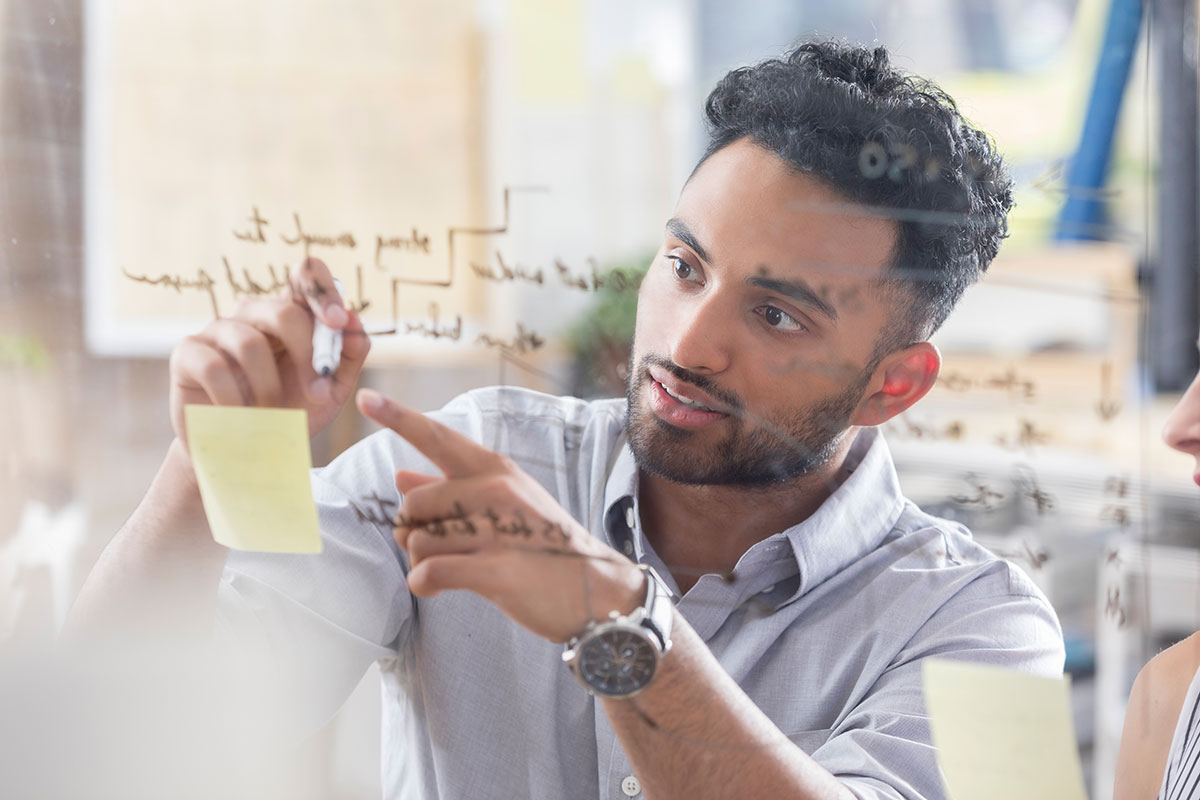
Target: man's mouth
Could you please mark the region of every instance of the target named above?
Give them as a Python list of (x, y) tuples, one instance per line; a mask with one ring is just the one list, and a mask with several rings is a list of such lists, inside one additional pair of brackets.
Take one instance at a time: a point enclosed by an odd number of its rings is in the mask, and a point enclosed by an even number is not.
[(648, 371), (651, 408), (662, 421), (679, 428), (698, 429), (719, 423), (729, 417), (731, 411), (725, 410), (721, 402), (713, 398), (704, 390), (676, 377), (667, 370), (652, 364)]
[(688, 407), (703, 411), (715, 412), (716, 410), (695, 401), (682, 396), (674, 392), (664, 384), (659, 383), (665, 392), (680, 403)]

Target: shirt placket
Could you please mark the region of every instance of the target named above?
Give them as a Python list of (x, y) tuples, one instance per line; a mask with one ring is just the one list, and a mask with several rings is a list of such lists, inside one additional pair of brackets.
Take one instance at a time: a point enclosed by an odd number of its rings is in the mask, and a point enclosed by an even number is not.
[[(625, 800), (642, 796), (640, 779), (635, 775), (631, 766), (603, 708), (595, 696), (590, 697), (593, 707), (597, 752), (599, 797), (608, 800)], [(606, 534), (613, 547), (635, 562), (639, 560), (639, 553), (635, 543), (636, 516), (633, 497), (627, 496), (612, 504), (605, 517)]]

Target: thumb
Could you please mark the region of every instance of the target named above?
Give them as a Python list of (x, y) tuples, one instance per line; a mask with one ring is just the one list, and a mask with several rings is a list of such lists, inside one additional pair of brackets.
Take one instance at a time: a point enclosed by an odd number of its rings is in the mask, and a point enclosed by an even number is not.
[(423, 486), (440, 481), (444, 480), (444, 478), (406, 470), (398, 470), (395, 474), (395, 483), (396, 487), (402, 494)]

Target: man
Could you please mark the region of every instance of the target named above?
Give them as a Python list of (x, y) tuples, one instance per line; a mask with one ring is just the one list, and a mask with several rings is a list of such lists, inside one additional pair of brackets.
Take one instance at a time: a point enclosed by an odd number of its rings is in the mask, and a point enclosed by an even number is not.
[[(426, 418), (366, 389), (358, 394), (358, 409), (387, 427), (313, 475), (326, 550), (321, 556), (226, 554), (208, 535), (185, 447), (182, 408), (186, 402), (304, 407), (315, 434), (349, 397), (369, 346), (358, 319), (341, 308), (325, 265), (310, 259), (296, 275), (293, 297), (248, 304), (180, 344), (170, 362), (176, 440), (146, 498), (104, 554), (80, 600), (79, 625), (98, 625), (121, 612), (122, 598), (156, 592), (201, 598), (185, 608), (268, 653), (297, 728), (313, 729), (330, 716), (372, 661), (380, 661), (384, 683), (385, 793), (394, 797), (906, 798), (943, 796), (920, 692), (922, 660), (935, 655), (1058, 676), (1064, 658), (1054, 611), (1023, 573), (975, 545), (961, 527), (926, 515), (903, 498), (878, 426), (918, 401), (936, 381), (941, 357), (927, 339), (997, 252), (1011, 200), (1010, 183), (986, 136), (968, 126), (939, 89), (890, 68), (886, 52), (818, 42), (725, 77), (707, 100), (711, 144), (684, 188), (641, 289), (627, 399), (588, 403), (509, 388), (473, 391)], [(312, 317), (348, 332), (336, 381), (317, 377), (310, 368)], [(395, 526), (378, 521), (397, 509), (396, 488), (404, 498)]]

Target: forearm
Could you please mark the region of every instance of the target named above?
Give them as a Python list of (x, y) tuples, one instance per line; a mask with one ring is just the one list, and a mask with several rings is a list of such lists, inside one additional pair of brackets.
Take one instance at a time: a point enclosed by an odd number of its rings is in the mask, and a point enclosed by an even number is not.
[(854, 798), (836, 779), (791, 742), (741, 690), (717, 662), (698, 635), (676, 614), (672, 649), (662, 662), (652, 685), (631, 700), (603, 699), (603, 706), (642, 785), (646, 797), (653, 800), (761, 797), (833, 800)]
[(104, 638), (118, 634), (159, 633), (170, 630), (185, 638), (210, 629), (217, 587), (225, 561), (226, 549), (212, 541), (188, 455), (176, 439), (143, 500), (102, 553), (86, 581), (71, 612), (65, 634), (69, 639)]

